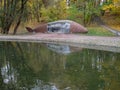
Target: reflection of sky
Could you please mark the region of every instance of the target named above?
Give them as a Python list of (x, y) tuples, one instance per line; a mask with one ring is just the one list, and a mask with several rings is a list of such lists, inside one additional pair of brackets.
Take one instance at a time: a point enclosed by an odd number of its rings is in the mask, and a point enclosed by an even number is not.
[(10, 82), (10, 83), (13, 82), (11, 83), (16, 83), (17, 81), (17, 79), (15, 77), (15, 70), (12, 68), (11, 67), (8, 62), (6, 65), (1, 68), (1, 73), (3, 78), (3, 82), (7, 84)]

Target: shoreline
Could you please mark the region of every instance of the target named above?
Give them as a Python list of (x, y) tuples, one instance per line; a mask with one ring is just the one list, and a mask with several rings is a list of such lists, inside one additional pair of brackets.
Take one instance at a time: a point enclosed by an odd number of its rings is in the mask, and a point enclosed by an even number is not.
[(88, 36), (81, 34), (83, 35), (71, 34), (50, 34), (36, 33), (38, 34), (34, 34), (20, 35), (0, 35), (0, 41), (8, 41), (23, 42), (29, 42), (44, 43), (50, 43), (61, 44), (65, 44), (73, 46), (88, 48), (92, 49), (96, 49), (103, 50), (107, 49), (107, 51), (111, 51), (108, 49), (114, 49), (114, 47), (116, 52), (120, 52), (120, 37), (111, 37), (103, 36), (105, 37), (99, 36)]

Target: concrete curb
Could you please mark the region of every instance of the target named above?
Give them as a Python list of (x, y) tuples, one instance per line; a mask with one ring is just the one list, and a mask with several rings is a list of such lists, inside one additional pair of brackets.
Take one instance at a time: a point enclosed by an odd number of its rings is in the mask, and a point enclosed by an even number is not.
[(76, 46), (85, 46), (83, 45), (95, 46), (93, 47), (97, 46), (102, 47), (100, 46), (105, 47), (113, 47), (119, 49), (120, 49), (120, 37), (109, 37), (93, 36), (88, 36), (71, 34), (44, 34), (38, 33), (40, 34), (25, 35), (4, 35), (0, 36), (0, 41), (15, 41), (19, 42), (17, 41), (22, 42), (35, 42), (50, 43), (57, 43), (61, 44), (61, 43), (70, 45), (69, 44)]

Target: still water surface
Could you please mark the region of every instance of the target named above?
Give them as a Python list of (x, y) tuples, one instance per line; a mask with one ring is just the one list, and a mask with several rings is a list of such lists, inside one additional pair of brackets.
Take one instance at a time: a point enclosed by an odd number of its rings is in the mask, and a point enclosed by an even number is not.
[(35, 43), (30, 43), (10, 42), (0, 42), (0, 90), (120, 90), (120, 53), (116, 52), (111, 52), (98, 50), (94, 50), (68, 46), (66, 45), (45, 44)]

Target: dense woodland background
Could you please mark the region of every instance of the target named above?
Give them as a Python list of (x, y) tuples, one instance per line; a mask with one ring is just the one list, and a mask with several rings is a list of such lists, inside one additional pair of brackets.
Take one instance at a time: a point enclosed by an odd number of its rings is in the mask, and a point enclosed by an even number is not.
[(62, 19), (67, 19), (75, 21), (83, 25), (88, 27), (97, 22), (101, 22), (96, 18), (98, 17), (102, 19), (107, 24), (114, 27), (119, 29), (120, 21), (120, 0), (0, 0), (0, 30), (2, 34), (7, 34), (11, 31), (14, 34), (16, 34), (18, 27), (24, 24), (25, 25), (29, 23), (33, 23), (32, 24), (39, 22), (37, 23), (44, 23)]

